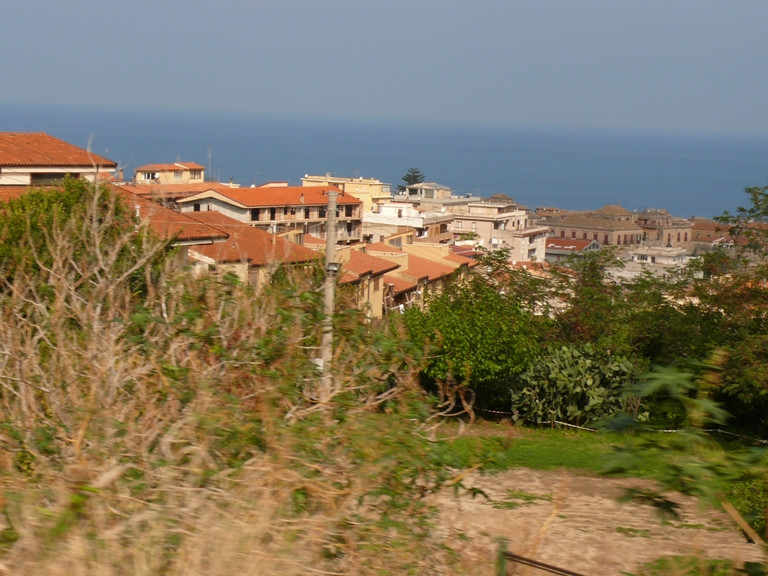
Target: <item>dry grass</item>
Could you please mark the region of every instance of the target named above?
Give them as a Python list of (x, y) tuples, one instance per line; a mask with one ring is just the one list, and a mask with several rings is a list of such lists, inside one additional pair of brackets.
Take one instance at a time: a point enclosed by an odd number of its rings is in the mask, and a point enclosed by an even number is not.
[(336, 373), (331, 397), (310, 402), (317, 378), (311, 359), (318, 336), (319, 305), (311, 275), (302, 272), (259, 293), (216, 276), (194, 279), (173, 269), (165, 245), (121, 215), (120, 205), (105, 191), (84, 193), (82, 210), (62, 217), (41, 235), (27, 225), (25, 259), (1, 263), (0, 310), (0, 469), (3, 487), (0, 503), (0, 574), (30, 574), (106, 576), (257, 574), (406, 573), (432, 544), (414, 550), (405, 545), (429, 512), (403, 503), (422, 473), (416, 458), (398, 473), (391, 462), (377, 460), (383, 450), (400, 451), (408, 461), (408, 446), (382, 445), (370, 429), (380, 408), (402, 413), (403, 436), (420, 423), (407, 415), (409, 402), (420, 403), (412, 366), (396, 333), (377, 341), (356, 320), (342, 328), (334, 359)]

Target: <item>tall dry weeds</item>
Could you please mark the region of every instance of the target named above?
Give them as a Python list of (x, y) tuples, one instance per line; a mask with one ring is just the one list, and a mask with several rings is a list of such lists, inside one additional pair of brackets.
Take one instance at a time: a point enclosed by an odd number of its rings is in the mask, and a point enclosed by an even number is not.
[[(31, 574), (103, 576), (348, 573), (401, 573), (430, 546), (418, 495), (440, 483), (439, 473), (425, 465), (411, 431), (423, 416), (415, 375), (418, 369), (399, 335), (383, 326), (374, 330), (354, 317), (341, 317), (334, 361), (333, 396), (319, 405), (308, 398), (318, 376), (311, 361), (318, 338), (320, 301), (310, 274), (277, 268), (275, 283), (258, 294), (238, 283), (214, 275), (196, 279), (173, 267), (168, 246), (132, 220), (128, 210), (108, 191), (70, 182), (62, 193), (79, 195), (78, 209), (56, 215), (42, 231), (28, 219), (23, 239), (28, 247), (0, 263), (0, 473), (4, 484), (0, 504), (0, 574)], [(396, 415), (397, 430), (382, 430), (382, 412)], [(408, 547), (417, 533), (422, 549)]]

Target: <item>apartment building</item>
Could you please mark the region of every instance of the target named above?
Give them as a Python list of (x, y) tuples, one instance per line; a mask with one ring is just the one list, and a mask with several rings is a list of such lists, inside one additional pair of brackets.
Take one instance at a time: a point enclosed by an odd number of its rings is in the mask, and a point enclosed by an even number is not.
[(168, 184), (178, 184), (201, 183), (205, 182), (205, 169), (202, 165), (192, 162), (178, 162), (167, 164), (148, 164), (140, 166), (136, 168), (134, 177), (135, 183), (140, 185), (155, 184), (167, 185)]
[(269, 186), (238, 188), (219, 187), (176, 200), (181, 212), (218, 211), (232, 218), (276, 235), (291, 236), (300, 244), (303, 235), (309, 234), (324, 239), (327, 231), (329, 192), (336, 193), (336, 238), (338, 243), (358, 243), (362, 237), (362, 201), (333, 186)]
[(454, 205), (449, 208), (455, 217), (450, 229), (457, 241), (465, 240), (490, 250), (505, 249), (510, 250), (510, 258), (515, 261), (541, 261), (545, 259), (546, 240), (549, 230), (546, 226), (539, 226), (529, 219), (527, 210), (522, 209), (515, 202), (497, 202), (489, 201), (472, 201), (461, 204)]
[(413, 241), (446, 243), (453, 240), (453, 235), (450, 230), (450, 226), (454, 219), (454, 215), (450, 213), (421, 210), (410, 203), (400, 202), (391, 202), (378, 205), (377, 212), (367, 212), (363, 214), (363, 237), (366, 242), (377, 242), (391, 236), (409, 230), (413, 230)]
[(691, 220), (676, 217), (661, 209), (649, 209), (635, 215), (635, 221), (643, 230), (643, 243), (653, 243), (670, 247), (677, 247), (690, 248), (693, 224)]
[(358, 177), (353, 178), (345, 177), (338, 177), (327, 173), (323, 175), (312, 175), (306, 174), (301, 180), (303, 186), (335, 186), (345, 193), (357, 198), (363, 202), (363, 213), (376, 211), (378, 205), (391, 201), (391, 185), (377, 179)]
[(561, 213), (549, 217), (545, 220), (539, 220), (540, 224), (548, 226), (551, 236), (569, 239), (594, 240), (604, 245), (627, 246), (635, 246), (641, 243), (647, 231), (635, 221), (635, 214), (617, 205), (609, 205), (595, 211)]

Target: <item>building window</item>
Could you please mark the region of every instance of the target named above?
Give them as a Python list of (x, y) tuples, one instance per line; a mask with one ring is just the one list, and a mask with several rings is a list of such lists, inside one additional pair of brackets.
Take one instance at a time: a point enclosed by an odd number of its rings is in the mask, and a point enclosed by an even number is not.
[(461, 230), (462, 228), (462, 220), (461, 222), (460, 220), (455, 222), (455, 226), (457, 230)]
[(252, 208), (250, 212), (250, 217), (251, 221), (259, 221), (260, 219), (260, 209), (258, 208)]
[(605, 233), (603, 243), (607, 245), (609, 244), (609, 235)]
[(201, 208), (201, 207), (200, 203), (194, 203), (193, 206), (193, 211), (196, 212), (200, 212)]
[(270, 220), (274, 221), (276, 218), (276, 209), (274, 208), (270, 208), (270, 213), (269, 211), (270, 216)]
[(305, 208), (304, 211), (304, 219), (309, 219), (310, 217), (310, 210), (309, 208)]
[(322, 219), (326, 218), (327, 216), (327, 208), (325, 207), (320, 207), (319, 210), (319, 218)]
[(190, 173), (190, 179), (196, 180), (201, 179), (202, 175), (202, 174), (201, 170), (191, 170)]
[(585, 231), (583, 234), (583, 240), (587, 240), (588, 239), (588, 235)]
[(182, 179), (182, 171), (174, 171), (174, 181), (181, 181)]
[(572, 239), (575, 239), (576, 237), (576, 232), (574, 231), (572, 231), (571, 236)]
[(354, 207), (350, 205), (351, 206), (345, 206), (345, 217), (350, 218), (354, 217), (353, 216), (353, 209)]

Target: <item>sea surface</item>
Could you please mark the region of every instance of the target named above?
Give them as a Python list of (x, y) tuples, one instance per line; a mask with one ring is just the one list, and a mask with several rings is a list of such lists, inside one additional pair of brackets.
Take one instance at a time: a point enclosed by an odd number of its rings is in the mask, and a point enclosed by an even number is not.
[(254, 114), (95, 108), (0, 103), (0, 131), (43, 131), (119, 163), (128, 178), (140, 164), (193, 161), (206, 166), (207, 176), (248, 186), (272, 181), (285, 181), (300, 186), (302, 175), (331, 173), (335, 176), (377, 178), (395, 187), (411, 166), (419, 169), (429, 181), (448, 186), (458, 195), (470, 194), (484, 197), (503, 192), (528, 207), (551, 206), (575, 210), (597, 209), (607, 204), (618, 204), (632, 211), (659, 207), (679, 216), (716, 216), (749, 203), (744, 188), (768, 185), (768, 135), (686, 134), (501, 125), (314, 118), (265, 117)]

